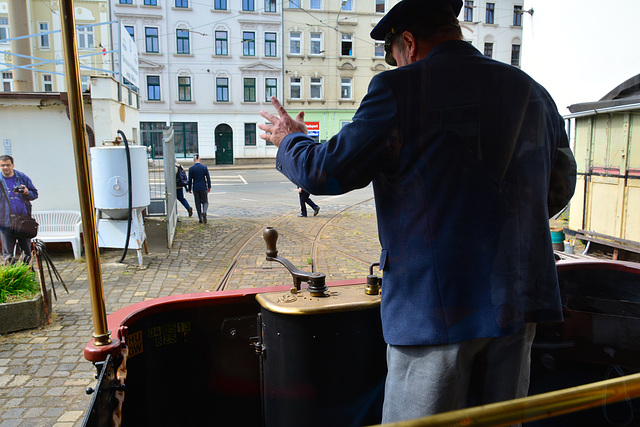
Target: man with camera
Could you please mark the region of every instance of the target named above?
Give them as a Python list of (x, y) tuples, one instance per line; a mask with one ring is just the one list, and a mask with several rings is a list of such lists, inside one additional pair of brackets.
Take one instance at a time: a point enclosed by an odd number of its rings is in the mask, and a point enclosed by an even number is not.
[[(37, 199), (38, 192), (31, 180), (26, 174), (14, 169), (14, 160), (12, 156), (6, 155), (0, 156), (0, 168), (2, 172), (1, 180), (2, 180), (4, 195), (0, 204), (0, 238), (2, 245), (2, 254), (5, 262), (14, 262), (14, 256), (22, 254), (23, 259), (26, 263), (30, 262), (31, 252), (31, 239), (17, 236), (9, 228), (11, 214), (31, 216), (31, 201)], [(16, 245), (19, 247), (18, 254), (15, 254), (16, 250)]]

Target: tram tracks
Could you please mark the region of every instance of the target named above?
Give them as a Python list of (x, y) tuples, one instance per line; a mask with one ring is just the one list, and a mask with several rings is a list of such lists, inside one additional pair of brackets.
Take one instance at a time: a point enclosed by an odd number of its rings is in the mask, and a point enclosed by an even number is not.
[[(311, 262), (311, 272), (317, 272), (319, 252), (320, 247), (328, 248), (331, 243), (326, 243), (321, 241), (323, 234), (329, 226), (333, 224), (339, 219), (349, 212), (373, 200), (372, 197), (350, 205), (333, 214), (315, 228), (313, 235), (296, 230), (286, 223), (296, 214), (297, 210), (291, 210), (269, 221), (268, 225), (272, 226), (278, 229), (280, 235), (286, 235), (291, 236), (308, 241), (310, 246)], [(227, 289), (234, 276), (240, 267), (238, 262), (245, 254), (255, 249), (257, 245), (265, 245), (261, 238), (265, 225), (264, 220), (257, 220), (243, 219), (243, 221), (253, 224), (253, 229), (247, 233), (244, 242), (236, 252), (227, 268), (214, 288), (215, 292)], [(363, 271), (367, 270), (372, 261), (370, 258), (366, 260), (345, 250), (342, 250), (334, 246), (330, 249), (338, 254), (338, 256), (349, 259), (363, 265)], [(261, 249), (264, 254), (264, 246)]]

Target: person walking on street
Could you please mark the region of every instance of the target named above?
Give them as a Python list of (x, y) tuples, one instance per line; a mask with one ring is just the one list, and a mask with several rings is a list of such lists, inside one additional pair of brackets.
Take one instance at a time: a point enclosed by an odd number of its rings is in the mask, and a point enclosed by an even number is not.
[(200, 223), (207, 223), (208, 195), (211, 189), (211, 182), (209, 172), (207, 166), (201, 163), (199, 155), (197, 153), (193, 158), (194, 164), (188, 169), (188, 177), (187, 190), (190, 194), (193, 192), (196, 209)]
[(1, 180), (5, 197), (0, 205), (0, 234), (2, 246), (2, 254), (5, 263), (17, 261), (16, 252), (17, 250), (25, 263), (29, 263), (31, 259), (31, 239), (17, 236), (8, 228), (11, 213), (31, 216), (32, 210), (31, 201), (38, 198), (38, 192), (31, 180), (26, 174), (14, 169), (14, 160), (12, 156), (6, 155), (0, 156)]
[(270, 98), (279, 116), (263, 111), (259, 112), (269, 123), (260, 125), (261, 137), (277, 146), (276, 168), (294, 183), (313, 194), (340, 195), (373, 182), (381, 247), (380, 268), (383, 272), (381, 315), (388, 362), (382, 421), (387, 423), (427, 416), (446, 411), (527, 396), (531, 353), (536, 323), (562, 321), (561, 302), (548, 218), (566, 206), (575, 188), (576, 170), (562, 118), (547, 90), (518, 68), (486, 57), (463, 38), (457, 18), (462, 6), (462, 0), (401, 0), (384, 16), (371, 32), (372, 40), (384, 40), (385, 62), (397, 68), (375, 75), (352, 121), (325, 143), (317, 143), (307, 135), (303, 111), (293, 119), (275, 97)]
[(176, 163), (176, 195), (177, 199), (183, 206), (188, 212), (188, 216), (191, 217), (193, 213), (193, 210), (184, 196), (183, 188), (188, 185), (188, 178), (186, 173), (181, 165)]
[(307, 217), (307, 212), (306, 203), (312, 208), (314, 212), (313, 216), (317, 216), (321, 208), (313, 202), (310, 198), (310, 193), (307, 192), (300, 187), (298, 187), (299, 197), (300, 201), (301, 213), (297, 216), (302, 217)]

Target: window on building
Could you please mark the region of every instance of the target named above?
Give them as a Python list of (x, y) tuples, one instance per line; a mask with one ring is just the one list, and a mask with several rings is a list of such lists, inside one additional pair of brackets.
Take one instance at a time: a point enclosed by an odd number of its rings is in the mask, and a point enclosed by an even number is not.
[(290, 98), (293, 99), (301, 99), (302, 95), (301, 90), (302, 87), (301, 82), (301, 78), (299, 77), (293, 77), (291, 78), (290, 79)]
[(185, 29), (176, 29), (177, 54), (190, 54), (189, 31)]
[(513, 66), (520, 67), (520, 50), (521, 46), (517, 44), (513, 44), (512, 46), (511, 57), (511, 65)]
[(220, 77), (216, 79), (216, 102), (229, 102), (229, 79)]
[[(89, 76), (81, 76), (81, 89), (83, 93), (88, 93), (90, 89), (90, 80)], [(125, 79), (124, 79), (125, 81), (127, 80)]]
[(300, 8), (300, 6), (301, 0), (289, 0), (289, 8)]
[(342, 10), (345, 11), (353, 11), (353, 0), (343, 0), (342, 6)]
[(340, 98), (343, 99), (352, 99), (352, 79), (350, 78), (341, 78), (341, 87)]
[(228, 55), (228, 36), (227, 31), (215, 31), (215, 55)]
[(384, 49), (384, 43), (382, 42), (375, 42), (374, 45), (374, 56), (377, 57), (384, 58), (385, 54)]
[(244, 90), (244, 102), (256, 102), (256, 78), (244, 78), (244, 84), (243, 82)]
[(178, 76), (178, 100), (180, 101), (187, 102), (192, 101), (191, 92), (191, 78), (184, 76)]
[(188, 0), (175, 0), (175, 7), (178, 8), (188, 8), (189, 6)]
[(77, 33), (78, 41), (77, 41), (79, 49), (94, 49), (94, 36), (93, 27), (77, 27)]
[(310, 81), (310, 98), (313, 99), (322, 99), (322, 79), (320, 78), (311, 78)]
[(486, 3), (486, 15), (485, 22), (489, 24), (494, 24), (495, 12), (495, 3)]
[(245, 11), (254, 11), (255, 9), (255, 7), (254, 0), (242, 0), (242, 10)]
[(270, 57), (276, 57), (277, 55), (277, 34), (275, 33), (274, 33), (269, 32), (265, 33), (265, 56)]
[(473, 22), (473, 3), (475, 2), (467, 0), (464, 4), (464, 21), (469, 22)]
[(245, 146), (256, 146), (257, 136), (256, 128), (256, 124), (254, 123), (245, 123), (244, 126), (244, 132)]
[[(42, 49), (49, 49), (50, 47), (50, 43), (49, 34), (41, 34), (38, 39), (39, 41), (39, 47)], [(49, 26), (48, 22), (38, 22), (38, 28), (40, 33), (47, 32), (49, 31)]]
[(133, 26), (125, 26), (125, 28), (127, 32), (131, 37), (135, 42), (135, 30)]
[(513, 26), (522, 26), (522, 15), (523, 13), (522, 6), (516, 6), (518, 5), (514, 6), (513, 19)]
[(174, 129), (175, 152), (176, 157), (191, 158), (195, 154), (199, 152), (198, 147), (198, 135), (197, 122), (171, 122)]
[(378, 13), (385, 13), (385, 1), (387, 0), (375, 0), (375, 12)]
[(151, 53), (159, 53), (159, 47), (158, 28), (154, 27), (145, 27), (145, 48), (146, 52)]
[(160, 83), (160, 76), (147, 76), (147, 99), (150, 101), (161, 101)]
[(299, 32), (290, 32), (290, 54), (295, 55), (297, 55), (301, 54), (301, 33)]
[(140, 122), (141, 136), (143, 145), (149, 147), (152, 158), (163, 158), (163, 132), (166, 125), (165, 122)]
[(313, 10), (320, 10), (322, 7), (321, 0), (309, 0), (309, 8)]
[(276, 0), (265, 0), (264, 11), (267, 12), (277, 12), (277, 7)]
[(157, 6), (157, 0), (144, 0), (144, 5), (153, 6)]
[(341, 55), (344, 56), (352, 56), (353, 48), (353, 36), (349, 34), (342, 34), (341, 41)]
[(493, 56), (493, 43), (484, 42), (484, 55), (490, 58), (494, 57)]
[(322, 53), (322, 33), (312, 32), (310, 34), (310, 54), (314, 55), (318, 55)]
[(42, 75), (43, 81), (43, 91), (46, 92), (53, 92), (53, 84), (52, 75), (50, 74), (44, 74)]
[(255, 56), (255, 33), (253, 32), (243, 32), (243, 56)]
[(2, 88), (4, 92), (12, 92), (13, 82), (12, 72), (3, 72), (2, 75)]
[(132, 1), (134, 0), (119, 0), (119, 4), (132, 4)]
[(227, 0), (215, 0), (214, 3), (214, 9), (217, 10), (227, 10)]
[(10, 42), (6, 40), (11, 37), (10, 36), (9, 26), (9, 22), (8, 18), (0, 17), (0, 43), (8, 43)]
[(270, 102), (271, 97), (277, 97), (277, 79), (275, 78), (266, 78), (265, 81), (265, 100), (266, 102)]

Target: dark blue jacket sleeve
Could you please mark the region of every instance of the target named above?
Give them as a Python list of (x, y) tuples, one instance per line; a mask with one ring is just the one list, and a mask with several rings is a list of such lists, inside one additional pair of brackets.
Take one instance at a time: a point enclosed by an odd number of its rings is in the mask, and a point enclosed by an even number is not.
[(392, 159), (399, 149), (396, 99), (382, 77), (378, 75), (371, 81), (368, 93), (363, 100), (351, 123), (343, 127), (339, 133), (325, 143), (317, 143), (303, 133), (289, 134), (281, 143), (277, 156), (277, 168), (294, 183), (313, 194), (342, 194), (355, 189), (367, 186), (373, 179)]

